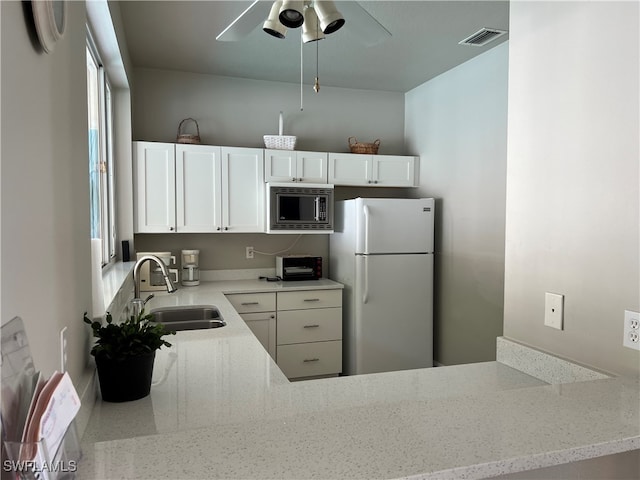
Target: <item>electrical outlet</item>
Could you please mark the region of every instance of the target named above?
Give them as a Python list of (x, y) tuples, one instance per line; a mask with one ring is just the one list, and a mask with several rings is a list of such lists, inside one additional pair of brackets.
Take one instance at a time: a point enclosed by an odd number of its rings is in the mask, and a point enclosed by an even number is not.
[(60, 360), (60, 371), (65, 373), (67, 362), (67, 327), (64, 327), (60, 332), (60, 351), (61, 355)]
[(563, 295), (546, 292), (545, 297), (545, 308), (544, 325), (561, 330), (563, 330), (563, 303), (564, 297)]
[(640, 351), (640, 314), (636, 312), (625, 310), (624, 321), (624, 329), (623, 346)]
[(247, 247), (246, 248), (246, 259), (253, 259), (254, 257), (254, 247), (250, 246), (249, 246)]

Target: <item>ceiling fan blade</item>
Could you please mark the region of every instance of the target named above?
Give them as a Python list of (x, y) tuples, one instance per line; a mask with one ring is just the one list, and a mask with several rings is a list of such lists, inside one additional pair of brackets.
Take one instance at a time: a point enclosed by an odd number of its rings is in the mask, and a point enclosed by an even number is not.
[(256, 0), (245, 10), (228, 26), (215, 38), (219, 41), (237, 41), (243, 39), (248, 35), (260, 24), (265, 21), (269, 13), (272, 1)]
[(356, 1), (336, 1), (336, 6), (343, 15), (345, 19), (345, 26), (342, 28), (349, 29), (367, 46), (377, 45), (393, 35)]

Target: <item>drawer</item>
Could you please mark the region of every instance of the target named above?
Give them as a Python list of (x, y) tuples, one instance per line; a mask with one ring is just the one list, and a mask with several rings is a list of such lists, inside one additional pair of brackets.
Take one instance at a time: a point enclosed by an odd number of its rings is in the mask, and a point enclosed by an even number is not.
[(266, 292), (264, 293), (230, 294), (226, 295), (226, 297), (231, 303), (238, 313), (267, 312), (276, 310), (276, 294), (271, 292)]
[(338, 289), (331, 290), (313, 290), (303, 291), (281, 292), (277, 292), (278, 310), (292, 310), (318, 308), (335, 307), (342, 307), (342, 290)]
[(277, 346), (277, 363), (279, 367), (288, 378), (295, 378), (337, 374), (341, 372), (342, 368), (342, 341), (330, 341), (326, 342), (321, 342), (287, 345)]
[(278, 313), (277, 326), (277, 341), (278, 345), (321, 341), (338, 340), (342, 340), (342, 308), (326, 308), (324, 309), (298, 310), (282, 311)]

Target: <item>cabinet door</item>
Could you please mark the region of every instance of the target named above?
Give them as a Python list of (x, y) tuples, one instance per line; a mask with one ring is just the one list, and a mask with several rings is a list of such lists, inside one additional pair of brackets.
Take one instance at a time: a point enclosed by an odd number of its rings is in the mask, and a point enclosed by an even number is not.
[(175, 211), (175, 149), (173, 144), (150, 142), (134, 142), (135, 202), (136, 233), (166, 233), (175, 231), (176, 222)]
[(374, 155), (372, 158), (372, 180), (374, 185), (381, 186), (408, 187), (415, 186), (415, 172), (416, 158), (409, 156), (396, 156)]
[(276, 316), (275, 312), (265, 312), (263, 313), (246, 313), (240, 315), (247, 325), (275, 362), (276, 356)]
[(223, 231), (232, 233), (265, 232), (264, 186), (264, 164), (263, 149), (222, 147), (222, 176), (223, 180), (222, 189), (222, 211)]
[(369, 185), (371, 177), (371, 155), (347, 154), (329, 153), (329, 160), (328, 183), (338, 185)]
[(296, 154), (296, 181), (306, 183), (315, 183), (326, 184), (327, 182), (328, 170), (328, 154), (324, 152), (310, 152), (298, 151)]
[(289, 182), (296, 181), (297, 176), (296, 151), (272, 150), (268, 149), (264, 151), (265, 161), (265, 182)]
[(213, 146), (177, 144), (176, 149), (176, 226), (177, 232), (206, 233), (220, 231), (222, 227), (222, 210), (221, 177), (222, 171), (220, 158), (221, 148)]

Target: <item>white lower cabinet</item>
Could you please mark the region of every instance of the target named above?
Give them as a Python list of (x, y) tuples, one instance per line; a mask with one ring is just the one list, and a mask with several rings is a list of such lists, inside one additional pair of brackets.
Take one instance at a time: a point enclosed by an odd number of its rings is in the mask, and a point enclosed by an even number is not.
[(286, 292), (269, 292), (226, 294), (227, 298), (283, 372), (290, 379), (295, 379), (324, 376), (336, 376), (342, 372), (342, 289), (321, 289), (319, 290), (302, 290)]
[(324, 341), (319, 342), (285, 345), (279, 345), (277, 348), (277, 363), (280, 368), (289, 379), (304, 378), (318, 376), (336, 375), (340, 373), (342, 369), (342, 341)]
[(264, 292), (260, 293), (253, 293), (231, 294), (226, 295), (227, 298), (266, 350), (275, 361), (276, 357), (276, 294), (269, 292)]
[(273, 359), (276, 360), (276, 312), (263, 312), (259, 313), (251, 313), (239, 314), (250, 329)]
[(316, 290), (285, 292), (277, 292), (277, 364), (288, 378), (292, 379), (319, 376), (338, 375), (342, 370), (342, 292), (339, 288), (331, 290)]

